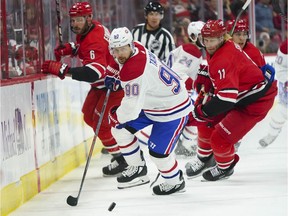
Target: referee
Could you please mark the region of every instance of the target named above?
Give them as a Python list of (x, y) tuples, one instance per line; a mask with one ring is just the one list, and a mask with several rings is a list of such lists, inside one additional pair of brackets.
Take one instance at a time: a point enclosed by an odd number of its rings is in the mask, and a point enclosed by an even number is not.
[(142, 43), (146, 48), (152, 52), (157, 55), (160, 60), (165, 61), (168, 56), (170, 51), (172, 51), (175, 47), (175, 43), (173, 38), (169, 31), (161, 26), (161, 23), (160, 23), (164, 16), (164, 11), (162, 6), (160, 3), (151, 1), (145, 6), (144, 11), (146, 22), (139, 24), (132, 29), (132, 33), (134, 40)]

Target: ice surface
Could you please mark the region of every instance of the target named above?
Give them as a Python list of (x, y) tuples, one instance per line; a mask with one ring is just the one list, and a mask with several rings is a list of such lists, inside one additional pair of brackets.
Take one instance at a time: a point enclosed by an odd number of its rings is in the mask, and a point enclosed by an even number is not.
[[(249, 133), (243, 138), (242, 143), (238, 152), (240, 159), (239, 163), (236, 165), (234, 174), (227, 180), (215, 182), (201, 182), (202, 176), (188, 181), (185, 175), (186, 183), (186, 192), (184, 193), (161, 197), (152, 195), (150, 184), (128, 189), (117, 190), (117, 182), (115, 178), (104, 178), (101, 171), (103, 166), (109, 163), (110, 156), (106, 155), (99, 155), (92, 159), (90, 165), (79, 201), (77, 206), (73, 207), (66, 204), (66, 198), (70, 195), (77, 196), (85, 164), (74, 170), (10, 214), (12, 216), (104, 216), (108, 215), (127, 216), (156, 216), (160, 215), (167, 216), (267, 216), (287, 216), (287, 124), (286, 123), (280, 134), (273, 144), (264, 149), (260, 147), (258, 140), (264, 136), (268, 129), (268, 124), (269, 116), (260, 123)], [(154, 165), (150, 160), (146, 146), (141, 145), (147, 162), (149, 175), (151, 183), (157, 175), (157, 171)], [(184, 166), (190, 159), (179, 159), (180, 167), (185, 170)], [(113, 202), (117, 203), (113, 211), (108, 211), (109, 206)]]

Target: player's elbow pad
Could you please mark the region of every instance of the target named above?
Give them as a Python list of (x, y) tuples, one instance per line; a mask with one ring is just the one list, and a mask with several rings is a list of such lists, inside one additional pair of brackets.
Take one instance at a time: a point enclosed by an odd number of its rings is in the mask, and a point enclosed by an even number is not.
[(72, 79), (79, 80), (77, 81), (82, 81), (92, 83), (97, 81), (98, 79), (99, 81), (99, 76), (97, 72), (96, 72), (92, 69), (86, 66), (84, 66), (82, 67), (70, 68), (68, 73), (72, 75)]
[(221, 100), (217, 97), (212, 97), (210, 101), (205, 104), (202, 109), (205, 114), (207, 114), (207, 116), (212, 117), (216, 116), (222, 113), (224, 113), (234, 108), (235, 104), (234, 103)]

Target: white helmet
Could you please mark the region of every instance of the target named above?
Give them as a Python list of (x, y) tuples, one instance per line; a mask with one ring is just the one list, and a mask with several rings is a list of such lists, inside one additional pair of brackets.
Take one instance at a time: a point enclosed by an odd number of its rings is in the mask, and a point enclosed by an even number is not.
[[(205, 24), (204, 22), (200, 21), (195, 21), (197, 22), (193, 22), (189, 23), (187, 30), (189, 37), (192, 41), (193, 43), (197, 43), (196, 42), (198, 38), (199, 34), (201, 34), (201, 30)], [(198, 41), (201, 43), (202, 45), (202, 41)]]
[(127, 27), (119, 27), (121, 28), (116, 28), (112, 31), (110, 36), (109, 43), (110, 50), (114, 48), (121, 47), (128, 45), (130, 45), (131, 49), (134, 50), (133, 38), (132, 34)]

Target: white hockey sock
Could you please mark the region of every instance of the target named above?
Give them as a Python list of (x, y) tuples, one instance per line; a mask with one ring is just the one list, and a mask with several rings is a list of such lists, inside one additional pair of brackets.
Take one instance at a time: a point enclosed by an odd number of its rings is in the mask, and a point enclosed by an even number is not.
[(171, 185), (175, 185), (181, 183), (179, 177), (179, 170), (178, 163), (174, 157), (171, 153), (168, 157), (164, 158), (157, 158), (153, 156), (150, 155), (151, 159), (155, 164), (159, 171), (161, 175), (165, 180), (165, 182)]

